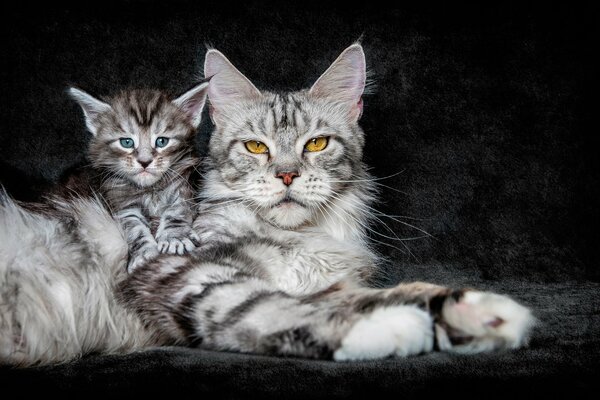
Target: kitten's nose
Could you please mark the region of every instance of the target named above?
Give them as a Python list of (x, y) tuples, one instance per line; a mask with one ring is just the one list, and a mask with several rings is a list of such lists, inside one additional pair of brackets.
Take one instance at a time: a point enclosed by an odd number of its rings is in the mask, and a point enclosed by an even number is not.
[(294, 177), (300, 177), (299, 173), (294, 171), (295, 172), (280, 172), (276, 174), (276, 177), (282, 179), (284, 184), (287, 186), (291, 185), (293, 181)]
[(146, 161), (148, 160), (138, 160), (138, 163), (144, 168), (145, 168), (149, 165), (151, 164), (152, 160)]

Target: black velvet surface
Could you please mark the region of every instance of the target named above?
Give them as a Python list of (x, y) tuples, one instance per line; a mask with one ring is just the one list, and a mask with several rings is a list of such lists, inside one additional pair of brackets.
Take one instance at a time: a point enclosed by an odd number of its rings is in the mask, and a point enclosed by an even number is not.
[[(386, 393), (404, 395), (460, 393), (480, 396), (580, 394), (597, 387), (600, 294), (597, 244), (599, 178), (597, 135), (591, 125), (592, 35), (593, 12), (585, 6), (571, 4), (558, 9), (534, 4), (488, 7), (462, 5), (393, 7), (370, 2), (358, 5), (311, 2), (285, 6), (276, 2), (246, 3), (243, 7), (225, 2), (93, 2), (74, 6), (36, 7), (23, 3), (1, 13), (0, 138), (0, 182), (16, 199), (34, 200), (70, 166), (82, 160), (88, 139), (79, 107), (66, 96), (67, 85), (76, 85), (96, 95), (106, 95), (126, 86), (160, 87), (177, 94), (199, 78), (207, 44), (219, 49), (260, 88), (280, 90), (308, 87), (346, 47), (361, 36), (373, 84), (361, 123), (368, 137), (364, 156), (382, 185), (379, 209), (434, 236), (397, 243), (380, 235), (390, 235), (383, 223), (375, 227), (380, 250), (387, 258), (383, 284), (416, 279), (457, 286), (475, 286), (509, 294), (532, 307), (541, 322), (529, 349), (476, 356), (433, 354), (405, 359), (342, 364), (168, 348), (121, 356), (95, 356), (62, 366), (22, 370), (0, 369), (0, 387), (81, 393), (134, 393), (183, 392), (239, 398), (254, 394), (264, 397), (354, 397)], [(382, 220), (403, 239), (421, 236), (420, 230), (382, 216)], [(204, 150), (211, 128), (207, 117), (196, 142)]]

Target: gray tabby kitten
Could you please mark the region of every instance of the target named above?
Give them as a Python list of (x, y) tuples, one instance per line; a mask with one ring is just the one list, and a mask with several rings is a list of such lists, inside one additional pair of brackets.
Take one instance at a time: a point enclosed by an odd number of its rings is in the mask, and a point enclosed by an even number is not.
[(376, 267), (377, 258), (370, 249), (365, 235), (371, 191), (362, 158), (364, 135), (358, 124), (365, 81), (365, 61), (361, 46), (354, 45), (345, 50), (309, 90), (280, 94), (259, 91), (217, 50), (207, 52), (204, 72), (210, 77), (209, 94), (212, 117), (216, 127), (211, 140), (199, 216), (193, 223), (201, 244), (186, 255), (161, 254), (140, 266), (128, 277), (118, 265), (128, 247), (118, 234), (119, 227), (94, 199), (58, 204), (63, 216), (29, 213), (6, 199), (0, 210), (0, 218), (24, 239), (18, 240), (4, 227), (0, 231), (0, 360), (19, 365), (65, 361), (90, 351), (121, 352), (154, 345), (178, 344), (209, 349), (342, 360), (367, 359), (418, 354), (434, 350), (474, 352), (525, 345), (534, 321), (530, 311), (506, 296), (472, 290), (457, 290), (424, 283), (409, 283), (386, 289), (366, 288), (362, 282)]
[(194, 215), (191, 203), (193, 199), (192, 175), (198, 162), (193, 152), (193, 140), (201, 119), (208, 83), (201, 83), (178, 98), (172, 101), (162, 92), (155, 90), (125, 90), (105, 103), (78, 89), (71, 88), (70, 93), (83, 109), (88, 129), (93, 135), (89, 148), (88, 156), (94, 169), (102, 174), (103, 178), (98, 186), (114, 212), (124, 226), (131, 253), (128, 271), (132, 272), (136, 267), (160, 253), (181, 254), (194, 248), (199, 239), (191, 227)]

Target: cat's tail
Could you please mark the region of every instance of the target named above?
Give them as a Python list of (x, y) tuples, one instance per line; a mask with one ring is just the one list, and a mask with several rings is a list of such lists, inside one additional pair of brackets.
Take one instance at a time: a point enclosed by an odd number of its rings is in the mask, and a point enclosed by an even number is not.
[[(0, 187), (0, 364), (22, 365), (45, 364), (66, 361), (91, 351), (109, 351), (136, 344), (131, 342), (131, 334), (126, 334), (127, 314), (114, 303), (112, 290), (125, 266), (127, 247), (120, 229), (100, 200), (96, 198), (76, 198), (67, 202), (51, 201), (44, 205), (18, 204)], [(128, 326), (133, 330), (137, 326)]]

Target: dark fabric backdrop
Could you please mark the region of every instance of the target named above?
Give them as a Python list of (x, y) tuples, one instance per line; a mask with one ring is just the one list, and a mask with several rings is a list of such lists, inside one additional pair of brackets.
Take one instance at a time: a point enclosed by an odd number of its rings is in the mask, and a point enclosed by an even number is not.
[[(96, 95), (107, 95), (126, 86), (158, 87), (176, 93), (189, 87), (200, 76), (206, 45), (217, 47), (260, 88), (281, 90), (308, 87), (346, 47), (361, 37), (373, 83), (372, 92), (366, 99), (362, 125), (367, 133), (366, 158), (376, 176), (383, 177), (379, 209), (428, 232), (434, 237), (396, 243), (375, 234), (380, 249), (390, 260), (386, 267), (388, 284), (403, 279), (427, 279), (442, 283), (476, 284), (526, 296), (553, 316), (551, 302), (571, 282), (570, 312), (577, 313), (577, 302), (588, 305), (584, 313), (585, 336), (580, 340), (591, 346), (586, 365), (597, 365), (599, 260), (597, 248), (599, 173), (597, 129), (591, 125), (592, 62), (596, 51), (591, 39), (594, 14), (589, 6), (572, 4), (558, 7), (525, 3), (489, 7), (460, 5), (385, 6), (371, 0), (355, 5), (320, 2), (247, 2), (242, 6), (234, 3), (202, 1), (194, 2), (105, 1), (66, 6), (35, 6), (21, 2), (2, 12), (0, 30), (2, 38), (0, 88), (0, 181), (15, 198), (32, 201), (68, 167), (81, 160), (88, 140), (80, 110), (64, 93), (68, 85), (76, 85)], [(401, 223), (382, 218), (401, 238), (420, 236), (420, 232)], [(198, 147), (204, 149), (212, 126), (206, 118), (198, 136)], [(375, 227), (380, 233), (389, 234), (383, 225)]]

